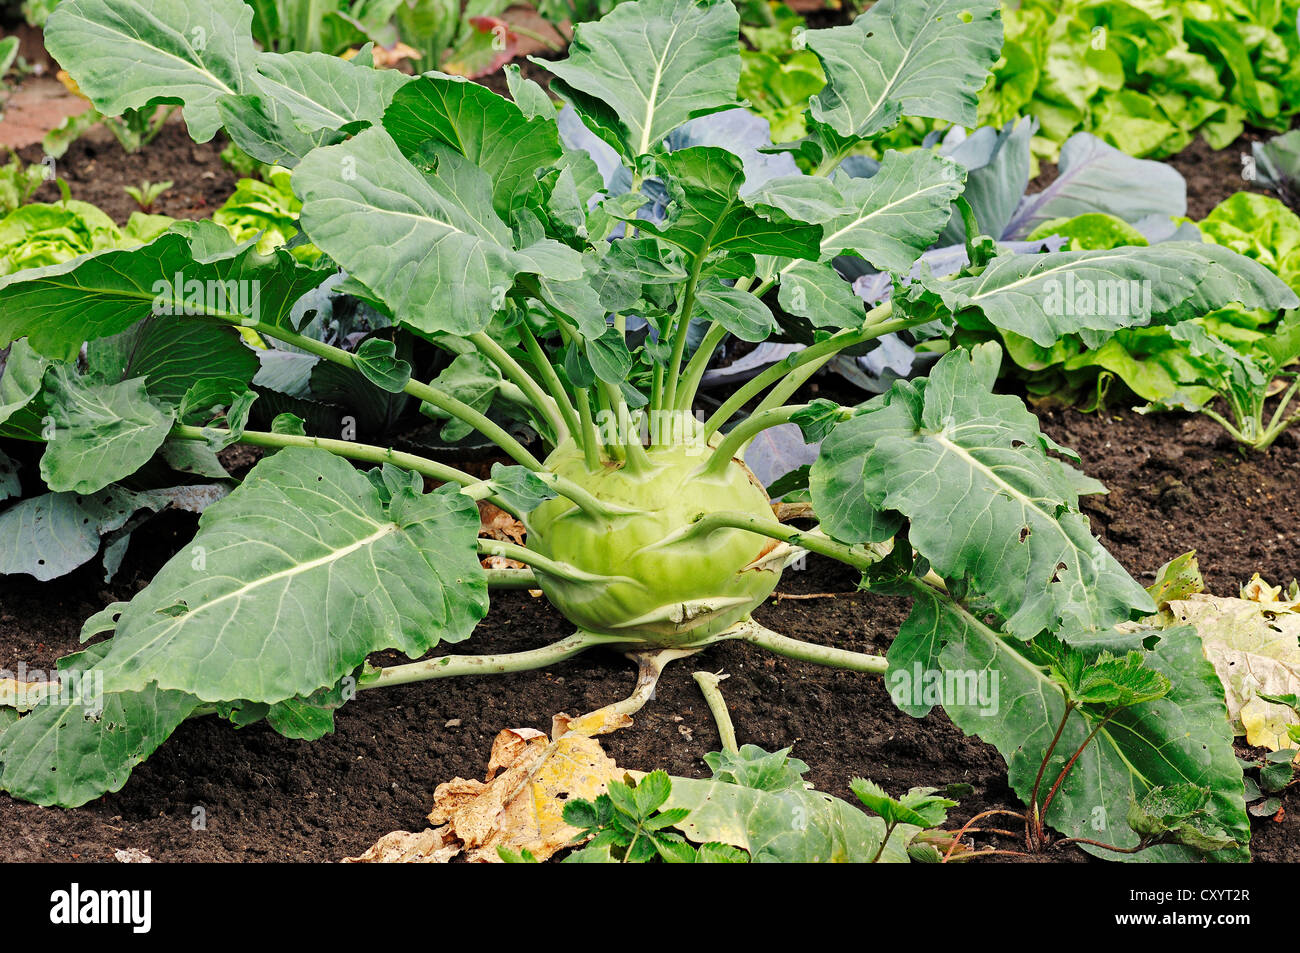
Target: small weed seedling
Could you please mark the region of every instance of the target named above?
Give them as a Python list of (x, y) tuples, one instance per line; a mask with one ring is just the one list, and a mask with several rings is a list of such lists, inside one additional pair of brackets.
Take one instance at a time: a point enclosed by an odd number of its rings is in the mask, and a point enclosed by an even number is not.
[(142, 212), (149, 213), (153, 211), (155, 204), (161, 195), (173, 187), (174, 183), (170, 180), (157, 183), (151, 183), (145, 180), (138, 186), (123, 186), (124, 190), (137, 204)]

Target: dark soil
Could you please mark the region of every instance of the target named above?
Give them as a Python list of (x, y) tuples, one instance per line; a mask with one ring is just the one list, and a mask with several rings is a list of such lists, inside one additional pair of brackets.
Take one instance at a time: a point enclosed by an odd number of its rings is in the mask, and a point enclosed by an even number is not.
[(1204, 218), (1221, 201), (1238, 191), (1255, 192), (1277, 198), (1277, 195), (1246, 176), (1253, 165), (1245, 160), (1252, 156), (1252, 143), (1272, 139), (1277, 134), (1248, 128), (1243, 135), (1223, 150), (1216, 151), (1199, 135), (1190, 146), (1177, 155), (1165, 161), (1183, 175), (1187, 183), (1188, 217), (1197, 221)]
[[(72, 198), (96, 205), (117, 222), (124, 225), (131, 213), (141, 208), (122, 188), (127, 185), (171, 181), (175, 184), (157, 200), (151, 212), (176, 218), (195, 219), (209, 217), (233, 191), (238, 177), (221, 161), (220, 152), (227, 142), (221, 134), (208, 143), (193, 143), (180, 119), (171, 119), (150, 145), (134, 153), (126, 153), (108, 130), (98, 126), (76, 141), (56, 164), (56, 174), (68, 184)], [(39, 189), (32, 201), (55, 202), (61, 196), (52, 181)], [(43, 154), (39, 144), (17, 150), (26, 162), (39, 162)]]
[[(262, 724), (239, 730), (210, 718), (187, 723), (135, 773), (122, 791), (74, 811), (42, 809), (0, 796), (0, 826), (9, 841), (0, 854), (7, 860), (108, 860), (118, 848), (139, 847), (158, 860), (334, 860), (361, 852), (387, 831), (422, 829), (435, 785), (454, 776), (481, 777), (493, 737), (503, 727), (548, 727), (554, 713), (588, 711), (625, 695), (634, 681), (630, 663), (611, 655), (589, 655), (536, 672), (497, 677), (457, 679), (365, 693), (338, 714), (336, 733), (312, 744), (284, 739)], [(851, 776), (868, 776), (897, 792), (915, 785), (971, 784), (954, 821), (989, 807), (1018, 807), (996, 750), (959, 732), (941, 713), (916, 721), (894, 709), (882, 680), (785, 660), (733, 643), (668, 668), (653, 702), (637, 717), (635, 726), (602, 739), (611, 756), (628, 767), (704, 777), (703, 755), (719, 747), (718, 733), (689, 673), (702, 667), (731, 675), (722, 685), (742, 742), (773, 749), (792, 745), (818, 788), (846, 798)], [(1043, 422), (1053, 437), (1080, 450), (1086, 470), (1110, 484), (1111, 495), (1086, 504), (1096, 530), (1130, 571), (1141, 577), (1187, 549), (1199, 550), (1206, 579), (1217, 592), (1230, 593), (1257, 569), (1272, 581), (1289, 580), (1300, 565), (1300, 535), (1292, 525), (1300, 508), (1300, 489), (1292, 477), (1300, 460), (1294, 441), (1285, 438), (1266, 459), (1243, 459), (1204, 421), (1173, 416), (1091, 415), (1055, 410)], [(0, 668), (52, 666), (56, 658), (74, 649), (81, 620), (110, 601), (131, 596), (192, 533), (192, 519), (174, 515), (137, 532), (118, 581), (105, 586), (94, 563), (59, 581), (41, 585), (22, 578), (0, 579)], [(757, 614), (761, 622), (790, 636), (871, 652), (884, 652), (907, 611), (906, 601), (858, 593), (850, 570), (814, 558), (805, 572), (787, 572), (781, 594), (837, 593), (836, 597), (773, 600)], [(494, 596), (493, 611), (471, 640), (473, 652), (513, 651), (567, 636), (568, 626), (545, 602), (522, 592)], [(1255, 818), (1254, 856), (1260, 860), (1300, 860), (1300, 795), (1287, 795), (1281, 821)], [(207, 829), (191, 827), (200, 807)]]

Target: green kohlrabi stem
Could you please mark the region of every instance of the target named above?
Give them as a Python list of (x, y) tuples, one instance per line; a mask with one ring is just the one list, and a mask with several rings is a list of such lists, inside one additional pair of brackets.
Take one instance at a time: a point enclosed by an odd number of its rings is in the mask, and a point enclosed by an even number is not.
[(1208, 417), (1218, 423), (1224, 428), (1235, 441), (1244, 444), (1248, 444), (1252, 443), (1241, 430), (1216, 411), (1208, 406), (1200, 408), (1200, 413)]
[[(489, 439), (518, 463), (531, 470), (538, 471), (544, 469), (542, 463), (503, 428), (472, 407), (431, 386), (412, 379), (403, 387), (406, 393), (428, 403), (461, 420)], [(260, 334), (280, 340), (302, 350), (351, 369), (356, 369), (355, 357), (349, 352), (283, 328), (261, 322), (245, 325)]]
[(787, 423), (809, 405), (794, 405), (775, 408), (756, 413), (737, 424), (718, 444), (702, 469), (702, 475), (709, 477), (720, 477), (735, 456), (743, 459), (744, 447), (761, 431)]
[(569, 437), (569, 428), (555, 399), (547, 394), (527, 370), (504, 348), (483, 331), (471, 334), (469, 339), (475, 344), (479, 351), (497, 366), (505, 377), (522, 390), (537, 413), (548, 423), (556, 438), (555, 445), (563, 442)]
[(690, 412), (700, 383), (713, 353), (728, 333), (725, 327), (715, 321), (709, 327), (699, 346), (689, 361), (679, 382), (676, 409), (685, 412)]
[(789, 358), (772, 366), (753, 378), (735, 392), (704, 424), (704, 439), (715, 432), (752, 399), (767, 388), (812, 362), (820, 361), (847, 348), (925, 322), (918, 318), (899, 318), (887, 320), (892, 313), (892, 302), (886, 302), (866, 314), (866, 324), (860, 329), (841, 331), (822, 341), (813, 344)]
[(568, 638), (541, 648), (521, 652), (496, 655), (450, 655), (384, 668), (359, 680), (358, 690), (406, 684), (434, 679), (466, 675), (485, 675), (524, 671), (545, 667), (568, 659), (592, 647), (619, 642), (619, 638), (584, 632), (580, 632)]
[(686, 283), (680, 308), (673, 326), (673, 348), (667, 369), (667, 381), (661, 397), (661, 406), (654, 408), (663, 411), (676, 409), (678, 384), (689, 331), (689, 327), (696, 301), (696, 292), (703, 264), (702, 258), (694, 262)]
[(575, 388), (575, 394), (578, 412), (581, 421), (582, 447), (585, 462), (588, 470), (594, 472), (599, 470), (602, 463), (601, 444), (596, 432), (593, 420), (589, 392), (587, 388)]
[(782, 405), (801, 386), (828, 362), (834, 358), (836, 354), (826, 354), (815, 360), (810, 361), (790, 372), (772, 388), (754, 409), (754, 415)]
[(608, 576), (586, 572), (566, 563), (558, 562), (517, 544), (491, 539), (478, 538), (478, 550), (481, 555), (497, 556), (515, 560), (536, 568), (552, 576), (572, 582), (605, 585), (618, 582), (635, 584), (635, 580), (622, 576)]
[(507, 589), (538, 589), (536, 574), (531, 569), (525, 568), (523, 569), (489, 569), (485, 570), (489, 587)]
[(739, 753), (734, 725), (728, 711), (725, 700), (719, 688), (720, 682), (728, 676), (703, 671), (693, 672), (693, 678), (699, 687), (718, 728), (722, 749), (731, 754)]
[[(456, 483), (464, 487), (478, 486), (484, 483), (480, 479), (457, 469), (410, 453), (344, 440), (245, 430), (236, 437), (237, 443), (268, 448), (302, 447), (320, 449), (350, 459), (378, 464), (390, 463), (438, 481)], [(172, 428), (171, 437), (190, 440), (207, 440), (209, 436), (227, 437), (232, 434), (231, 430), (177, 424)]]
[(527, 352), (538, 373), (542, 376), (543, 381), (560, 410), (571, 433), (577, 434), (581, 429), (576, 407), (570, 399), (553, 367), (526, 321), (520, 323), (520, 332)]
[(691, 525), (666, 536), (655, 545), (662, 546), (684, 539), (706, 535), (720, 529), (731, 528), (746, 530), (824, 555), (860, 569), (865, 569), (880, 561), (881, 555), (864, 546), (852, 546), (838, 542), (820, 532), (792, 529), (778, 522), (740, 512), (720, 511), (703, 516)]
[(1260, 450), (1266, 450), (1286, 428), (1300, 420), (1300, 411), (1286, 418), (1285, 414), (1300, 387), (1300, 378), (1297, 378), (1283, 394), (1277, 407), (1262, 435), (1256, 448)]
[(882, 675), (888, 670), (887, 658), (804, 642), (781, 635), (751, 620), (742, 623), (727, 632), (731, 637), (742, 640), (782, 656), (812, 663), (864, 673)]

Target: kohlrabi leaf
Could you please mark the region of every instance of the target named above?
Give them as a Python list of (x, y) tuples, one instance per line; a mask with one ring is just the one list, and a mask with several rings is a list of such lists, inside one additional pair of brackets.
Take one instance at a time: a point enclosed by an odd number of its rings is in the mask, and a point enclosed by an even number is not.
[(411, 378), (411, 366), (408, 362), (397, 357), (397, 348), (393, 341), (371, 336), (362, 343), (353, 354), (353, 360), (356, 370), (372, 384), (384, 391), (395, 394), (402, 392)]
[(830, 262), (813, 262), (796, 260), (781, 268), (778, 301), (790, 314), (808, 318), (816, 327), (855, 328), (862, 326), (864, 315), (862, 299), (854, 292), (851, 285), (836, 270)]
[(1119, 328), (1148, 324), (1154, 320), (1175, 321), (1202, 315), (1234, 302), (1249, 308), (1277, 309), (1299, 305), (1300, 298), (1267, 268), (1217, 245), (1170, 241), (1149, 247), (1126, 247), (1097, 251), (1067, 251), (1033, 255), (1002, 255), (990, 262), (981, 274), (944, 281), (923, 279), (927, 288), (939, 296), (962, 324), (971, 321), (963, 312), (976, 312), (998, 329), (1022, 335), (1047, 348), (1067, 334), (1078, 333), (1089, 346), (1098, 346)]
[(222, 97), (216, 105), (223, 124), (232, 141), (255, 158), (265, 163), (292, 167), (313, 148), (343, 140), (343, 131), (378, 122), (394, 93), (410, 79), (395, 69), (375, 69), (354, 61), (320, 53), (292, 52), (283, 54), (260, 53), (254, 62), (255, 68), (246, 78), (247, 93)]
[(638, 0), (621, 4), (601, 20), (578, 25), (565, 60), (540, 62), (558, 78), (551, 83), (551, 92), (573, 105), (593, 131), (622, 154), (629, 165), (639, 156), (656, 151), (669, 133), (690, 119), (736, 106), (741, 64), (738, 42), (739, 17), (731, 0)]
[(517, 274), (524, 272), (543, 274), (559, 279), (574, 279), (582, 273), (578, 253), (549, 247), (514, 251), (511, 232), (493, 210), (491, 184), (486, 174), (448, 146), (437, 144), (437, 170), (424, 173), (411, 164), (385, 130), (373, 127), (345, 143), (313, 151), (295, 170), (293, 183), (303, 202), (300, 222), (312, 241), (383, 300), (397, 319), (418, 329), (466, 335), (486, 328), (494, 312), (501, 309)]
[(393, 647), (415, 658), (440, 643), (464, 640), (487, 610), (486, 582), (477, 558), (478, 508), (452, 486), (423, 496), (408, 486), (384, 506), (374, 485), (348, 462), (323, 451), (288, 448), (260, 461), (238, 489), (203, 515), (194, 545), (171, 560), (121, 614), (111, 653), (100, 665), (109, 691), (136, 691), (151, 683), (196, 695), (208, 702), (240, 698), (268, 704), (312, 693), (357, 668), (371, 652)]
[(102, 383), (80, 376), (69, 365), (57, 365), (46, 373), (47, 412), (53, 425), (41, 462), (41, 475), (51, 490), (90, 494), (134, 473), (152, 458), (169, 433), (175, 414), (149, 398), (141, 378), (110, 384)]
[(951, 202), (962, 193), (964, 169), (941, 156), (923, 150), (905, 154), (889, 151), (876, 174), (869, 178), (840, 178), (838, 187), (847, 204), (841, 213), (825, 224), (821, 250), (824, 258), (845, 254), (855, 254), (865, 259), (878, 269), (904, 273), (938, 237), (951, 216)]
[(251, 246), (203, 257), (182, 234), (166, 233), (149, 244), (132, 249), (107, 251), (47, 267), (21, 271), (0, 279), (0, 344), (25, 336), (34, 350), (51, 357), (72, 361), (85, 341), (117, 334), (149, 316), (217, 316), (235, 323), (265, 322), (279, 325), (299, 297), (333, 273), (333, 268), (303, 266), (283, 249), (264, 257)]
[(209, 0), (203, 3), (170, 0), (64, 0), (50, 16), (44, 34), (46, 47), (101, 112), (110, 116), (158, 102), (183, 102), (188, 131), (199, 142), (209, 141), (222, 124), (216, 103), (224, 96), (244, 94), (256, 54), (250, 30), (252, 8), (239, 0)]
[(60, 660), (58, 678), (69, 682), (68, 698), (38, 706), (0, 733), (0, 789), (35, 804), (77, 807), (106, 793), (122, 789), (134, 767), (146, 759), (200, 703), (195, 697), (149, 685), (136, 692), (98, 694), (95, 667), (112, 646), (111, 640)]
[[(1211, 816), (1244, 845), (1249, 838), (1240, 767), (1234, 755), (1221, 686), (1194, 630), (1184, 627), (1161, 632), (1159, 644), (1145, 656), (1148, 665), (1173, 683), (1169, 695), (1123, 710), (1099, 730), (1063, 782), (1046, 815), (1046, 823), (1062, 833), (1130, 847), (1138, 841), (1124, 821), (1131, 801), (1158, 784), (1194, 783), (1211, 789)], [(929, 670), (935, 677), (984, 678), (983, 691), (945, 699), (944, 710), (959, 728), (996, 746), (1008, 761), (1011, 785), (1025, 802), (1029, 801), (1042, 757), (1064, 714), (1063, 694), (1044, 670), (1022, 654), (1022, 649), (943, 594), (918, 585), (914, 611), (932, 619), (936, 652), (927, 662), (912, 662), (913, 653), (902, 644), (897, 660), (892, 646), (887, 684), (895, 698), (919, 698), (926, 686), (915, 684), (915, 676)], [(1107, 709), (1103, 706), (1082, 706), (1071, 715), (1047, 769), (1044, 787), (1049, 789), (1067, 760), (1100, 723)], [(1200, 855), (1183, 847), (1168, 844), (1129, 856), (1086, 847), (1106, 859), (1161, 861), (1198, 859)], [(1245, 860), (1245, 849), (1239, 848), (1214, 859)], [(1131, 634), (1129, 646), (1138, 649), (1148, 630)], [(914, 634), (905, 628), (894, 645)]]
[(1107, 628), (1140, 612), (1154, 611), (1150, 597), (1099, 544), (1078, 507), (1077, 483), (1046, 452), (1053, 447), (1040, 432), (1037, 421), (1020, 399), (991, 393), (998, 365), (997, 345), (981, 345), (973, 354), (959, 349), (942, 358), (922, 385), (896, 383), (890, 402), (835, 426), (812, 469), (810, 483), (814, 504), (828, 533), (849, 544), (876, 541), (892, 521), (883, 514), (898, 513), (909, 519), (909, 541), (941, 577), (984, 601), (1007, 620), (1007, 631), (1026, 640), (1044, 631)]
[(407, 157), (418, 163), (426, 143), (433, 141), (449, 146), (486, 172), (492, 181), (492, 205), (504, 220), (535, 184), (538, 171), (559, 162), (562, 152), (553, 110), (548, 118), (527, 118), (518, 106), (481, 85), (458, 77), (422, 76), (397, 92), (383, 119), (384, 127)]
[(870, 138), (893, 127), (904, 115), (937, 118), (970, 128), (976, 125), (977, 96), (998, 56), (1003, 37), (997, 0), (880, 0), (850, 25), (809, 31), (804, 35), (807, 47), (817, 55), (827, 76), (827, 87), (810, 101), (811, 116), (845, 137)]
[[(486, 413), (504, 382), (498, 367), (483, 355), (476, 352), (468, 352), (456, 356), (433, 382), (433, 386), (449, 394), (477, 411)], [(449, 442), (457, 442), (472, 433), (472, 428), (459, 418), (450, 416), (440, 431), (442, 439)], [(441, 416), (442, 411), (434, 411)]]
[[(840, 177), (837, 189), (814, 193), (794, 178), (773, 180), (757, 197), (792, 212), (801, 210), (823, 224), (819, 263), (795, 260), (783, 263), (774, 276), (780, 280), (779, 301), (789, 313), (809, 318), (817, 327), (858, 327), (863, 317), (862, 301), (831, 265), (832, 259), (847, 254), (861, 257), (880, 270), (905, 272), (938, 237), (951, 215), (951, 203), (962, 191), (964, 169), (949, 160), (924, 150), (906, 154), (890, 151), (874, 176), (864, 179)], [(836, 194), (840, 197), (838, 207), (831, 210)]]
[(547, 482), (543, 480), (532, 471), (517, 465), (504, 465), (500, 463), (493, 463), (490, 477), (494, 490), (494, 494), (518, 513), (528, 513), (546, 500), (554, 498), (556, 493)]
[(301, 740), (315, 740), (334, 731), (334, 709), (314, 704), (307, 700), (295, 698), (282, 701), (270, 706), (265, 716), (267, 722), (276, 732), (285, 737)]
[(281, 54), (262, 53), (257, 56), (250, 92), (274, 100), (289, 111), (295, 129), (309, 134), (324, 130), (335, 132), (349, 129), (357, 123), (378, 123), (396, 93), (412, 80), (396, 69), (376, 69), (339, 57), (313, 52), (290, 52)]

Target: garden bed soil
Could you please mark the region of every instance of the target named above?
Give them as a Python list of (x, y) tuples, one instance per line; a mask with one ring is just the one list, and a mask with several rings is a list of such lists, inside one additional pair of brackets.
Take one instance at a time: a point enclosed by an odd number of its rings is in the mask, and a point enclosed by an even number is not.
[[(152, 212), (182, 219), (208, 218), (232, 194), (238, 178), (219, 157), (227, 141), (221, 133), (207, 143), (193, 143), (182, 120), (174, 115), (150, 145), (134, 153), (126, 153), (109, 130), (99, 125), (77, 140), (56, 163), (56, 175), (67, 183), (72, 198), (97, 205), (119, 224), (125, 224), (132, 212), (140, 210), (138, 205), (124, 190), (123, 186), (170, 181), (174, 183), (155, 203)], [(54, 182), (46, 182), (31, 200), (55, 203), (61, 197)], [(28, 163), (41, 162), (43, 151), (38, 143), (16, 151)]]
[[(74, 811), (38, 808), (0, 795), (0, 860), (110, 860), (117, 849), (140, 848), (158, 861), (333, 860), (357, 854), (391, 829), (422, 830), (436, 784), (456, 776), (481, 778), (494, 735), (505, 727), (548, 727), (555, 712), (583, 713), (624, 696), (634, 683), (631, 664), (614, 655), (590, 654), (540, 671), (494, 677), (453, 679), (364, 693), (338, 713), (336, 733), (313, 743), (284, 739), (263, 724), (239, 730), (209, 717), (187, 723), (118, 792)], [(730, 674), (722, 686), (741, 741), (773, 749), (792, 745), (818, 788), (849, 799), (848, 779), (866, 775), (896, 793), (916, 785), (971, 784), (973, 791), (952, 814), (956, 823), (987, 807), (1017, 808), (998, 752), (957, 730), (941, 712), (917, 721), (894, 709), (881, 679), (777, 658), (741, 644), (724, 644), (667, 668), (654, 699), (629, 728), (601, 739), (619, 765), (686, 776), (708, 776), (702, 756), (719, 748), (718, 733), (690, 673), (701, 668)], [(1213, 424), (1196, 418), (1054, 411), (1044, 415), (1045, 430), (1082, 454), (1084, 469), (1108, 482), (1112, 494), (1086, 503), (1095, 531), (1134, 575), (1147, 579), (1163, 561), (1189, 549), (1199, 550), (1205, 577), (1215, 592), (1232, 593), (1258, 569), (1271, 581), (1288, 581), (1300, 567), (1300, 534), (1293, 525), (1300, 508), (1300, 449), (1286, 436), (1268, 457), (1244, 459), (1219, 436)], [(193, 532), (193, 519), (175, 514), (137, 531), (118, 580), (106, 586), (95, 562), (60, 580), (40, 585), (21, 577), (0, 580), (0, 668), (52, 666), (57, 657), (75, 649), (81, 621), (113, 599), (129, 598)], [(765, 625), (792, 636), (868, 652), (884, 652), (906, 614), (907, 601), (858, 593), (852, 571), (813, 557), (804, 572), (788, 571), (778, 590), (785, 595), (836, 593), (835, 597), (772, 600), (756, 614)], [(537, 646), (569, 635), (569, 626), (541, 599), (515, 591), (493, 595), (493, 611), (462, 652), (504, 652)], [(1253, 819), (1256, 860), (1300, 861), (1300, 792), (1287, 794), (1279, 818)], [(1083, 854), (1068, 849), (1047, 859), (1083, 860)]]

